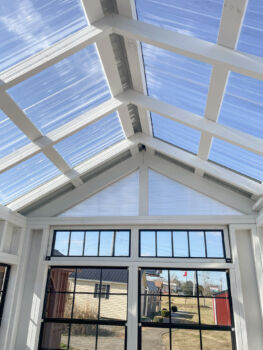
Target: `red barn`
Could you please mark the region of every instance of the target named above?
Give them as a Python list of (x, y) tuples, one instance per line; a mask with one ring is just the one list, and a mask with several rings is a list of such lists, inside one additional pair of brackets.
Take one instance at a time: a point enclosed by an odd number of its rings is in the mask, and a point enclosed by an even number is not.
[(228, 297), (229, 297), (228, 291), (223, 291), (219, 293), (218, 292), (214, 298), (213, 302), (214, 320), (216, 325), (229, 326), (231, 325), (231, 319), (230, 306)]

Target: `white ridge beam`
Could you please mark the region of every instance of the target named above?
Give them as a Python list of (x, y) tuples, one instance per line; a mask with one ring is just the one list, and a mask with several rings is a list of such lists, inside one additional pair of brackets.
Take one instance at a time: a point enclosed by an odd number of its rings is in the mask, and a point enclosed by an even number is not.
[[(105, 150), (104, 151), (73, 168), (78, 174), (82, 175), (102, 165), (111, 159), (127, 151), (139, 143), (139, 136), (133, 135), (130, 139), (126, 139), (121, 141)], [(6, 206), (14, 211), (18, 211), (28, 206), (37, 200), (42, 198), (60, 188), (64, 185), (70, 182), (68, 178), (63, 174), (51, 180), (28, 193), (13, 201)]]
[[(101, 39), (96, 42), (98, 51), (102, 64), (106, 78), (108, 82), (111, 93), (113, 97), (123, 92), (123, 88), (118, 70), (117, 65), (109, 35), (107, 35)], [(100, 0), (92, 0), (92, 6), (90, 0), (82, 0), (83, 7), (88, 21), (91, 25), (95, 22), (105, 17), (104, 15)], [(118, 111), (119, 118), (122, 126), (125, 137), (128, 138), (134, 134), (133, 128), (131, 120), (127, 106), (122, 106)], [(132, 153), (136, 152), (133, 148)]]
[[(248, 0), (225, 0), (217, 44), (227, 47), (231, 49), (235, 49), (239, 36)], [(215, 65), (212, 72), (205, 114), (205, 118), (216, 122), (219, 115), (229, 74), (228, 68), (222, 65)], [(201, 158), (207, 160), (209, 156), (210, 150), (212, 143), (212, 138), (210, 134), (202, 132), (200, 140), (198, 155)], [(196, 171), (202, 177), (204, 173), (196, 170)]]
[(118, 96), (109, 100), (92, 109), (78, 117), (58, 128), (52, 131), (45, 136), (42, 136), (36, 139), (31, 143), (0, 159), (0, 173), (14, 166), (38, 153), (46, 147), (53, 145), (57, 143), (67, 137), (81, 130), (91, 124), (99, 120), (105, 116), (111, 113), (120, 108), (124, 103), (118, 99)]
[(140, 134), (140, 143), (141, 143), (169, 157), (187, 165), (201, 170), (212, 176), (232, 185), (237, 186), (247, 192), (258, 195), (263, 195), (263, 186), (259, 183), (220, 166), (206, 160), (203, 160), (192, 154), (155, 138), (146, 135)]
[(263, 156), (263, 140), (235, 129), (220, 124), (169, 104), (149, 96), (144, 95), (132, 90), (128, 90), (123, 94), (119, 96), (119, 99), (126, 103), (130, 102), (145, 109), (163, 116), (172, 120), (183, 124), (187, 126), (200, 131), (205, 134), (209, 135), (211, 137), (213, 136)]
[(198, 60), (214, 65), (217, 64), (222, 64), (229, 70), (252, 77), (256, 79), (263, 80), (263, 58), (245, 53), (241, 52), (196, 38), (191, 37), (177, 32), (172, 31), (150, 24), (137, 21), (117, 15), (105, 18), (95, 24), (99, 28), (106, 24), (112, 26), (114, 33), (119, 34), (131, 39), (140, 41)]
[(56, 43), (50, 47), (42, 51), (8, 69), (0, 73), (0, 80), (4, 88), (7, 89), (30, 77), (35, 74), (36, 74), (61, 60), (94, 43), (101, 38), (107, 35), (111, 32), (111, 27), (104, 25), (98, 28), (91, 26), (85, 28)]

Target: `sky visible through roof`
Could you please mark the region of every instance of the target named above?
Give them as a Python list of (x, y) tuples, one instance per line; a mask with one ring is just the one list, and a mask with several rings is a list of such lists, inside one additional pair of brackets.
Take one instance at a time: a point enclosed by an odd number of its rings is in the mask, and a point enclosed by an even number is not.
[[(42, 134), (46, 135), (111, 98), (111, 94), (95, 43), (62, 60), (54, 65), (10, 88), (7, 92)], [(0, 5), (0, 73), (89, 25), (80, 0), (1, 0)], [(213, 66), (154, 46), (142, 43), (142, 49), (148, 95), (195, 114), (204, 117)], [(161, 0), (135, 0), (138, 20), (213, 43), (217, 42), (223, 7), (223, 0)], [(218, 123), (263, 139), (263, 82), (234, 72), (230, 72), (218, 120)], [(124, 134), (116, 111), (55, 145), (55, 149), (68, 163), (71, 168), (77, 165), (123, 139)], [(40, 153), (0, 174), (0, 203), (6, 204), (61, 174), (55, 165)], [(263, 181), (263, 157), (218, 139), (213, 139), (209, 160), (224, 166), (258, 181)], [(246, 53), (263, 57), (263, 3), (259, 0), (249, 0), (236, 49)], [(201, 136), (200, 132), (156, 114), (151, 114), (154, 137), (197, 155)], [(0, 110), (0, 158), (6, 157), (30, 143), (26, 135)]]

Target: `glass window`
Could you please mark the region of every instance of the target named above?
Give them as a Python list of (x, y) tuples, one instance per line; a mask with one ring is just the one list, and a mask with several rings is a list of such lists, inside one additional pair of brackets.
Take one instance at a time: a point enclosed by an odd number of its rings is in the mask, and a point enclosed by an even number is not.
[[(141, 334), (141, 341), (142, 349), (150, 350), (154, 348), (163, 350), (180, 349), (200, 349), (233, 350), (231, 341), (232, 323), (232, 313), (230, 307), (230, 297), (228, 293), (229, 288), (228, 283), (228, 271), (224, 270), (208, 270), (168, 269), (162, 270), (151, 268), (140, 270), (139, 297), (139, 313), (140, 317), (139, 326), (139, 331)], [(197, 293), (197, 290), (203, 290), (203, 293)], [(220, 342), (220, 332), (223, 336)]]
[[(101, 344), (95, 348), (104, 350), (107, 343), (107, 349), (125, 349), (126, 337), (125, 324), (127, 319), (128, 275), (127, 269), (122, 268), (64, 267), (51, 268), (47, 283), (46, 301), (43, 314), (44, 320), (42, 325), (43, 329), (42, 335), (40, 341), (39, 349), (65, 349), (70, 350), (78, 347), (95, 350), (94, 344)], [(66, 322), (60, 323), (61, 318)]]
[(173, 247), (174, 257), (188, 257), (189, 253), (188, 250), (188, 236), (187, 231), (174, 231), (173, 234)]
[(157, 231), (157, 256), (162, 257), (162, 256), (167, 257), (173, 256), (172, 255), (172, 248), (171, 239), (172, 239), (171, 235), (171, 231)]
[(223, 246), (222, 241), (223, 243), (223, 233), (219, 231), (207, 231), (205, 232), (207, 251), (207, 257), (210, 258), (223, 258), (224, 256)]
[(66, 256), (129, 256), (130, 252), (129, 250), (130, 242), (130, 231), (109, 231), (104, 230), (102, 231), (56, 231), (53, 239), (54, 241), (51, 256), (59, 257)]
[(1, 264), (0, 262), (0, 325), (1, 323), (4, 307), (6, 294), (7, 292), (7, 287), (9, 278), (10, 270), (10, 266), (5, 264)]
[(193, 257), (204, 257), (206, 256), (205, 247), (204, 232), (202, 231), (190, 231), (189, 234), (190, 252), (190, 256)]
[(140, 231), (140, 255), (143, 256), (156, 256), (156, 238), (155, 231)]

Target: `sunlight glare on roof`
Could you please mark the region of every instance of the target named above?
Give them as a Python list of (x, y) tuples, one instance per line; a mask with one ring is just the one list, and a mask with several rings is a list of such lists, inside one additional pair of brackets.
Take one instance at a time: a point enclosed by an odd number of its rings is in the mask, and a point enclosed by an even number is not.
[(0, 204), (6, 204), (50, 180), (61, 173), (48, 159), (44, 154), (40, 153), (23, 162), (0, 174), (0, 181), (1, 185), (0, 190)]
[(146, 80), (148, 91), (148, 95), (156, 98), (201, 116), (204, 115), (212, 67), (211, 65), (183, 56), (146, 44), (142, 44), (143, 55), (145, 67)]
[(263, 40), (263, 0), (249, 0), (244, 20), (241, 31), (240, 36), (237, 47), (238, 50), (255, 55), (263, 57), (263, 44), (262, 46)]
[(109, 89), (95, 45), (91, 45), (71, 56), (48, 68), (36, 75), (24, 81), (8, 90), (8, 92), (20, 107), (32, 121), (43, 133), (47, 133), (54, 129), (59, 127), (69, 121), (103, 102), (111, 97)]
[(55, 148), (61, 155), (71, 167), (73, 167), (107, 148), (121, 140), (125, 138), (121, 127), (119, 119), (116, 112), (111, 114), (92, 124), (75, 134), (58, 143), (58, 144), (54, 146)]
[(179, 147), (191, 152), (197, 154), (199, 145), (200, 137), (200, 132), (184, 125), (154, 113), (151, 113), (154, 137), (158, 138)]
[(0, 159), (5, 156), (9, 154), (30, 143), (30, 140), (24, 135), (22, 131), (21, 132), (14, 123), (0, 110)]
[(259, 181), (263, 181), (263, 157), (257, 154), (251, 152), (239, 147), (218, 139), (214, 138), (212, 144), (209, 160), (210, 160), (226, 167), (240, 173)]
[(136, 0), (136, 4), (138, 20), (162, 27), (166, 29), (173, 30), (186, 35), (212, 42), (216, 42), (218, 34), (224, 0), (163, 0), (159, 1), (153, 0)]
[(45, 0), (41, 1), (37, 0), (1, 0), (0, 3), (0, 72), (15, 64), (48, 47), (60, 40), (88, 25), (80, 0)]
[(260, 138), (263, 138), (263, 81), (257, 80), (237, 73), (231, 72), (229, 78), (220, 113), (219, 119), (219, 123), (226, 125)]

